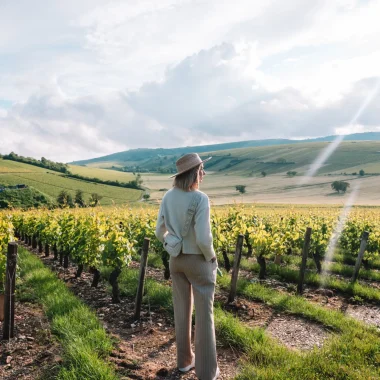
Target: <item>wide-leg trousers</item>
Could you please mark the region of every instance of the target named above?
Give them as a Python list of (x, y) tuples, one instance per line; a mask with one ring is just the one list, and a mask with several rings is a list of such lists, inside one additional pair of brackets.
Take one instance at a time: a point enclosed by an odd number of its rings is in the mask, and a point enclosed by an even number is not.
[(193, 304), (193, 298), (195, 305), (195, 369), (197, 377), (202, 380), (211, 380), (215, 377), (217, 366), (216, 344), (214, 323), (213, 306), (216, 278), (217, 262), (212, 263), (205, 260), (204, 255), (186, 254), (181, 253), (179, 256), (170, 258), (170, 269), (172, 280), (174, 313), (177, 350), (177, 364), (180, 369), (189, 366), (194, 358), (194, 354), (191, 348), (191, 327)]

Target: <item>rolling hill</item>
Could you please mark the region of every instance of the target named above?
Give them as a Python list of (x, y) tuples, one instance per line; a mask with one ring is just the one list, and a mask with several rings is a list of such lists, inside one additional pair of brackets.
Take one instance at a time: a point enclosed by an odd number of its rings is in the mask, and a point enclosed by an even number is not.
[[(207, 170), (215, 172), (226, 173), (239, 173), (240, 175), (251, 176), (260, 175), (263, 170), (268, 174), (285, 173), (289, 171), (296, 171), (298, 175), (305, 174), (311, 165), (324, 150), (329, 146), (330, 142), (309, 142), (311, 143), (290, 144), (273, 147), (264, 147), (244, 148), (224, 151), (210, 152), (213, 158), (206, 166)], [(366, 173), (376, 174), (380, 174), (380, 141), (346, 141), (341, 143), (333, 153), (326, 160), (317, 172), (316, 175), (333, 174), (347, 174), (358, 173), (362, 168)]]
[[(214, 158), (205, 165), (207, 170), (220, 173), (237, 173), (244, 176), (252, 176), (259, 175), (263, 171), (269, 174), (282, 173), (289, 171), (297, 171), (297, 174), (304, 174), (322, 151), (327, 148), (334, 136), (314, 140), (300, 141), (285, 144), (283, 140), (271, 140), (275, 145), (248, 146), (250, 142), (235, 143), (172, 149), (141, 149), (128, 151), (77, 163), (88, 167), (119, 168), (130, 171), (169, 173), (175, 172), (175, 162), (181, 155), (190, 151), (198, 152), (202, 157), (210, 155)], [(370, 133), (349, 135), (326, 161), (317, 174), (326, 174), (353, 173), (362, 169), (369, 173), (380, 173), (380, 133)]]
[[(63, 177), (60, 173), (30, 165), (18, 162), (0, 159), (0, 185), (13, 186), (19, 184), (25, 184), (37, 190), (54, 201), (62, 190), (66, 190), (74, 196), (77, 189), (84, 191), (83, 192), (86, 200), (93, 193), (98, 193), (102, 198), (101, 205), (123, 204), (140, 199), (142, 192), (141, 190), (128, 189), (112, 186), (87, 182), (75, 179)], [(132, 176), (130, 174), (118, 172), (104, 171), (105, 173), (99, 169), (78, 168), (78, 174), (91, 175), (100, 177), (104, 176), (103, 179), (116, 178), (120, 180), (126, 179), (130, 180)]]
[[(338, 137), (335, 135), (317, 138), (300, 140), (282, 139), (276, 139), (254, 140), (208, 145), (183, 147), (166, 149), (165, 148), (149, 149), (145, 148), (133, 149), (93, 159), (77, 161), (70, 163), (76, 165), (82, 165), (98, 167), (106, 167), (111, 165), (120, 166), (125, 166), (132, 163), (144, 163), (148, 160), (164, 156), (179, 156), (191, 152), (203, 153), (224, 150), (243, 148), (265, 146), (272, 146), (288, 144), (297, 144), (311, 142), (326, 142), (333, 141)], [(380, 132), (367, 132), (365, 133), (357, 133), (344, 136), (344, 141), (380, 141)]]

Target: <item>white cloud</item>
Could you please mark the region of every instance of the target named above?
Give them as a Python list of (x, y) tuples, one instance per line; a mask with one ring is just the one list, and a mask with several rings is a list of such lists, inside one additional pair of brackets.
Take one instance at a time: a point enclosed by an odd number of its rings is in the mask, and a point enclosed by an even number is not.
[(373, 132), (380, 132), (380, 125), (377, 127), (366, 127), (362, 125), (361, 125), (353, 124), (355, 125), (351, 125), (335, 129), (335, 134), (338, 135), (344, 135), (356, 133)]
[[(11, 150), (36, 157), (43, 156), (66, 161), (102, 155), (124, 150), (132, 146), (137, 147), (146, 144), (151, 145), (155, 143), (155, 139), (161, 132), (157, 122), (135, 113), (128, 105), (121, 94), (115, 94), (105, 99), (98, 97), (84, 97), (73, 99), (66, 98), (58, 91), (51, 89), (30, 98), (26, 103), (14, 105), (0, 120), (0, 151), (9, 153)], [(152, 132), (156, 133), (152, 137)]]
[[(0, 151), (15, 150), (19, 153), (67, 160), (91, 157), (129, 148), (185, 145), (231, 141), (236, 139), (319, 135), (354, 129), (347, 125), (374, 82), (370, 78), (380, 77), (379, 21), (380, 1), (344, 0), (335, 1), (319, 0), (311, 2), (301, 0), (254, 2), (247, 0), (224, 2), (213, 0), (165, 0), (158, 2), (147, 0), (111, 1), (87, 0), (58, 2), (21, 0), (0, 3), (0, 133)], [(358, 121), (358, 128), (371, 129), (380, 125), (374, 101)]]
[[(359, 81), (350, 86), (342, 96), (329, 104), (319, 105), (311, 98), (303, 95), (301, 91), (290, 87), (275, 91), (258, 84), (255, 78), (246, 78), (234, 63), (240, 60), (239, 53), (230, 45), (224, 44), (207, 51), (203, 51), (185, 60), (168, 72), (164, 81), (145, 85), (137, 92), (129, 93), (129, 102), (137, 112), (146, 115), (174, 129), (178, 126), (199, 131), (205, 136), (209, 135), (210, 139), (216, 136), (228, 136), (232, 139), (240, 139), (248, 134), (251, 138), (284, 137), (306, 135), (334, 134), (334, 128), (347, 126), (376, 86), (377, 81), (375, 77)], [(368, 127), (380, 125), (380, 115), (377, 110), (377, 105), (380, 100), (380, 94), (376, 92), (375, 97), (358, 120)]]
[(244, 61), (232, 45), (224, 44), (185, 59), (166, 73), (164, 81), (146, 84), (137, 92), (117, 92), (96, 96), (68, 97), (54, 84), (29, 98), (27, 102), (14, 105), (0, 119), (0, 134), (5, 137), (0, 140), (0, 151), (8, 152), (12, 150), (25, 154), (43, 156), (65, 161), (99, 156), (130, 148), (147, 147), (170, 147), (252, 139), (300, 136), (322, 136), (347, 131), (376, 129), (380, 124), (380, 115), (377, 108), (380, 98), (380, 93), (376, 92), (364, 112), (359, 115), (354, 126), (348, 125), (374, 89), (380, 78), (370, 78), (356, 82), (340, 99), (325, 106), (318, 106), (309, 98), (296, 89), (288, 88), (278, 91), (271, 91), (257, 84), (254, 78), (246, 79), (236, 62)]

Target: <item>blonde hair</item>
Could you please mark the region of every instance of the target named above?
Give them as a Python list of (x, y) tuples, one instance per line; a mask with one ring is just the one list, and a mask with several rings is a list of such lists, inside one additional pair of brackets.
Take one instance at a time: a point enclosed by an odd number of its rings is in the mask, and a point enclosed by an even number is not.
[(174, 179), (173, 186), (174, 186), (185, 191), (191, 191), (194, 186), (199, 184), (199, 169), (201, 165), (200, 163), (199, 165), (181, 174), (177, 175)]

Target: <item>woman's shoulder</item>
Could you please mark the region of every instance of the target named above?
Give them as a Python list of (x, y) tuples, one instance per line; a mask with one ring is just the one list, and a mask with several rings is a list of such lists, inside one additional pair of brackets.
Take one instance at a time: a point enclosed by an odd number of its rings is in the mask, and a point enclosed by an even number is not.
[(199, 190), (191, 191), (186, 191), (173, 187), (164, 194), (163, 200), (166, 199), (170, 199), (173, 197), (189, 198), (190, 200), (194, 195), (194, 193), (196, 193), (200, 199), (201, 202), (208, 201), (209, 199), (207, 195), (203, 192)]
[(209, 199), (208, 195), (203, 192), (199, 190), (196, 190), (197, 194), (199, 197), (199, 204), (205, 206), (209, 205)]
[(204, 199), (208, 199), (208, 198), (207, 194), (199, 190), (196, 190), (196, 194), (197, 192), (201, 198)]

